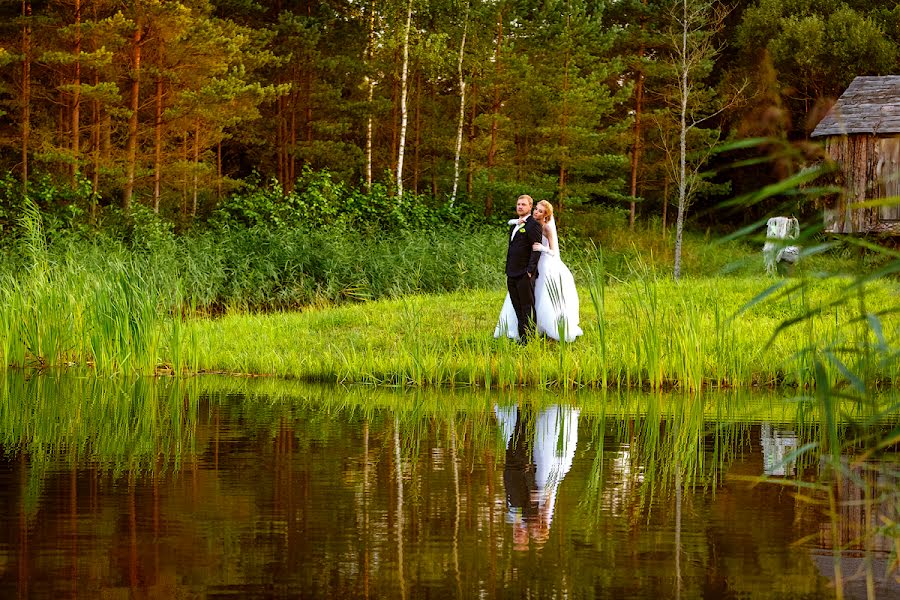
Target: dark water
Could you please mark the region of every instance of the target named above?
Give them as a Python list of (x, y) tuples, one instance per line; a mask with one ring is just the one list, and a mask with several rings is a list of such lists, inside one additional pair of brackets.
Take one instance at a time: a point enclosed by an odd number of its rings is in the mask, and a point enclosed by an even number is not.
[[(312, 388), (267, 382), (223, 380), (109, 382), (68, 376), (26, 379), (6, 375), (0, 385), (0, 598), (834, 598), (836, 547), (843, 547), (839, 578), (846, 597), (866, 597), (866, 564), (876, 598), (900, 597), (891, 551), (898, 541), (896, 529), (863, 534), (899, 514), (893, 453), (853, 463), (848, 445), (842, 452), (848, 478), (828, 473), (818, 449), (795, 456), (796, 448), (821, 441), (824, 433), (813, 404), (774, 396), (710, 395), (706, 397), (530, 394), (402, 393), (379, 390)], [(845, 439), (875, 415), (870, 431), (881, 436), (895, 427), (872, 410), (837, 430)], [(810, 487), (753, 482), (762, 476), (806, 482)], [(829, 498), (837, 498), (835, 517), (829, 517)]]

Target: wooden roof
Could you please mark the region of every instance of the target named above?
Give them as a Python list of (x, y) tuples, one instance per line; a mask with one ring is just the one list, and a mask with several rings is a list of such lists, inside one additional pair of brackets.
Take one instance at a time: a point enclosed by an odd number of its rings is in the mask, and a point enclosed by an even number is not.
[(857, 76), (810, 135), (813, 137), (857, 133), (876, 134), (891, 134), (900, 133), (900, 76)]

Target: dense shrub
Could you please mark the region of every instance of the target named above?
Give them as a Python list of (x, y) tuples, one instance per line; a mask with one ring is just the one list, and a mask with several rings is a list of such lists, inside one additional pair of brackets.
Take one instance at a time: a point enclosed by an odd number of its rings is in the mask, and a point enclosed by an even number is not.
[(240, 192), (233, 195), (223, 202), (210, 219), (212, 226), (284, 228), (317, 228), (339, 225), (359, 230), (396, 231), (422, 230), (446, 223), (466, 223), (485, 222), (480, 216), (480, 210), (460, 201), (451, 207), (445, 200), (406, 192), (402, 199), (392, 196), (383, 184), (374, 184), (370, 193), (334, 179), (328, 171), (315, 171), (305, 168), (292, 191), (285, 194), (276, 180), (265, 184), (257, 180), (251, 182)]

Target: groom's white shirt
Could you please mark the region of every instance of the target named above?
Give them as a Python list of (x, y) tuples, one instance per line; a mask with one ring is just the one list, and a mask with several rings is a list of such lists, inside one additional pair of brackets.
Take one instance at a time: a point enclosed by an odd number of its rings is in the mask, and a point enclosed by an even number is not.
[(521, 224), (518, 224), (518, 219), (516, 219), (517, 224), (513, 227), (510, 238), (510, 242), (514, 238), (520, 227), (520, 226), (524, 226), (526, 220), (527, 221), (529, 217), (530, 219), (530, 215), (525, 215), (524, 220)]

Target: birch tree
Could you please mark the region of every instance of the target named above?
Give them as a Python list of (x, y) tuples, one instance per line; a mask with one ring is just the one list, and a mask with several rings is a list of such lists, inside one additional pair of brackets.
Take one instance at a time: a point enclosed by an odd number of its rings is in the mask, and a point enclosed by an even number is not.
[(672, 11), (672, 24), (670, 35), (674, 71), (677, 76), (676, 89), (673, 100), (676, 104), (675, 111), (678, 117), (678, 152), (668, 154), (678, 161), (673, 165), (674, 177), (678, 190), (678, 204), (674, 264), (674, 279), (680, 280), (683, 226), (685, 215), (700, 182), (700, 171), (718, 140), (718, 130), (707, 130), (715, 133), (700, 148), (692, 148), (692, 159), (688, 158), (688, 143), (692, 133), (704, 122), (731, 106), (740, 96), (740, 90), (731, 95), (731, 100), (724, 100), (703, 84), (703, 80), (711, 71), (715, 57), (719, 54), (722, 48), (715, 36), (721, 30), (729, 10), (727, 6), (714, 0), (677, 0)]
[(373, 127), (374, 93), (376, 85), (376, 79), (373, 72), (373, 61), (375, 46), (376, 5), (375, 0), (371, 0), (367, 17), (367, 25), (368, 31), (366, 48), (364, 56), (366, 70), (364, 81), (367, 93), (366, 104), (366, 111), (365, 172), (365, 183), (367, 193), (371, 193), (373, 182), (372, 170), (373, 156)]
[(466, 6), (458, 58), (458, 78), (460, 94), (458, 122), (455, 151), (454, 156), (454, 172), (450, 205), (453, 206), (455, 202), (458, 188), (460, 165), (460, 158), (461, 152), (465, 118), (465, 106), (466, 82), (463, 68), (464, 62), (466, 38), (469, 19), (470, 3), (468, 0)]
[(401, 121), (399, 138), (396, 177), (397, 193), (398, 199), (402, 199), (403, 193), (403, 168), (406, 132), (407, 128), (408, 116), (407, 98), (408, 92), (409, 50), (413, 8), (412, 0), (407, 0), (406, 22), (403, 39), (403, 59), (401, 73), (400, 108), (400, 117)]

